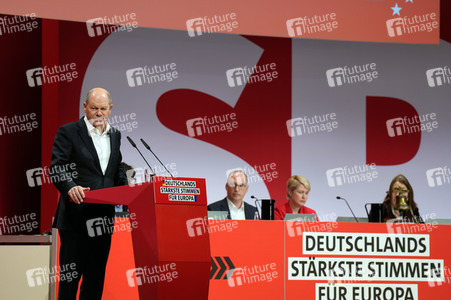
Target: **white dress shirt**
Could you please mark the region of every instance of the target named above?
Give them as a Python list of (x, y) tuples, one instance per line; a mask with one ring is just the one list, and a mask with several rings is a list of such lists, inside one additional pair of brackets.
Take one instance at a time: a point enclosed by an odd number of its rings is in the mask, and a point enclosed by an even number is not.
[(245, 215), (244, 202), (242, 202), (242, 204), (240, 208), (238, 208), (234, 205), (232, 201), (230, 201), (227, 197), (227, 201), (230, 213), (230, 218), (233, 220), (246, 220)]
[(99, 130), (91, 124), (85, 116), (84, 118), (88, 131), (88, 133), (91, 137), (97, 153), (103, 174), (105, 174), (108, 164), (111, 152), (111, 148), (110, 141), (109, 131), (111, 128), (108, 122), (106, 128), (102, 134), (101, 134)]

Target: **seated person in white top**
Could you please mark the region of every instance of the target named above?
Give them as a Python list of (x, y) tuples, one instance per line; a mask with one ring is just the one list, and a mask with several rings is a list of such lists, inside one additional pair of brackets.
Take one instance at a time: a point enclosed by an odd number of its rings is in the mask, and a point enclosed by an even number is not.
[(207, 209), (210, 211), (228, 211), (228, 219), (239, 220), (253, 220), (255, 216), (256, 211), (256, 207), (253, 206), (243, 201), (243, 199), (248, 190), (249, 187), (247, 183), (247, 175), (243, 172), (239, 170), (230, 173), (225, 187), (228, 196), (221, 200), (208, 205)]

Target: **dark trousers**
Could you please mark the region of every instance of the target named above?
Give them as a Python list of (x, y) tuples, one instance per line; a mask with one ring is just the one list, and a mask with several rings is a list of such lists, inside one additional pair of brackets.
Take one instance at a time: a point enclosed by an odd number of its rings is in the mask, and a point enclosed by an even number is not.
[(75, 300), (78, 288), (79, 282), (82, 276), (82, 281), (80, 289), (79, 300), (101, 300), (103, 291), (105, 272), (107, 262), (111, 244), (111, 234), (106, 234), (94, 237), (90, 237), (85, 233), (69, 230), (59, 230), (59, 234), (61, 242), (60, 251), (60, 268), (61, 272), (60, 279), (58, 297), (59, 300)]

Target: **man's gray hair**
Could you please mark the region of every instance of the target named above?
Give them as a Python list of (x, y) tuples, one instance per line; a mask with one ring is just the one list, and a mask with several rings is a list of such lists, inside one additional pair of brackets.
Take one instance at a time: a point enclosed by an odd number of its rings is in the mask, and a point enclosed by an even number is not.
[(242, 170), (241, 169), (238, 169), (231, 171), (228, 176), (227, 181), (228, 182), (233, 174), (237, 173), (241, 173), (244, 174), (246, 181), (246, 186), (248, 183), (248, 177), (246, 173)]

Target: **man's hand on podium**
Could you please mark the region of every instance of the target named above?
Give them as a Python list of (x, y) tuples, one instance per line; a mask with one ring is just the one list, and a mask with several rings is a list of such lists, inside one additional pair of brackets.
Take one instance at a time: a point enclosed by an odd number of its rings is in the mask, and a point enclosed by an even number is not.
[(68, 191), (68, 195), (69, 195), (71, 201), (77, 203), (75, 204), (80, 204), (82, 203), (85, 196), (84, 192), (90, 190), (90, 188), (88, 187), (75, 186)]

